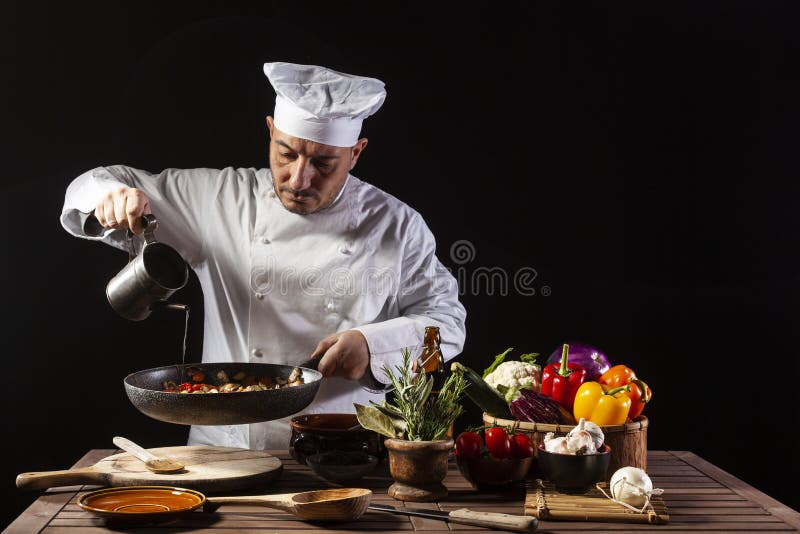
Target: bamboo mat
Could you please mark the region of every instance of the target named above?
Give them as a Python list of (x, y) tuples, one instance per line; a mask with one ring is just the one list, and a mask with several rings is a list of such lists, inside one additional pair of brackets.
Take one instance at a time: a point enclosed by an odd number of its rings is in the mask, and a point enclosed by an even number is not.
[[(531, 515), (543, 520), (594, 521), (605, 521), (653, 524), (666, 524), (669, 520), (667, 508), (660, 496), (653, 496), (649, 507), (642, 513), (635, 512), (605, 497), (599, 489), (593, 488), (585, 495), (571, 495), (558, 492), (552, 483), (537, 479), (528, 481), (525, 503), (525, 515)], [(604, 490), (608, 493), (606, 483), (602, 483)]]

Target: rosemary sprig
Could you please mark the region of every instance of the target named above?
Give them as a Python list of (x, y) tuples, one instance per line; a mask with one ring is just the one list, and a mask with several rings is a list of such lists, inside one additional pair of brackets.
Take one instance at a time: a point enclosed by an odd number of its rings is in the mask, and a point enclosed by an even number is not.
[(394, 374), (387, 365), (383, 369), (394, 388), (394, 404), (385, 401), (378, 405), (384, 413), (402, 421), (404, 425), (395, 424), (395, 429), (405, 434), (407, 440), (426, 441), (442, 439), (449, 428), (463, 411), (460, 401), (467, 386), (466, 380), (459, 374), (453, 374), (448, 377), (437, 395), (432, 395), (434, 380), (422, 370), (415, 377), (411, 371), (411, 354), (409, 349), (402, 349), (403, 360), (401, 365), (396, 367), (398, 373)]

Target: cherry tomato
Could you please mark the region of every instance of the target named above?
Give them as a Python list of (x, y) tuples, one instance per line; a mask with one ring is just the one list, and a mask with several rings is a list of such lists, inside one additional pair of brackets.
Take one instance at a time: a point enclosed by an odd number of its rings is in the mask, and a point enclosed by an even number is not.
[(534, 455), (534, 449), (527, 434), (513, 434), (510, 438), (510, 457), (514, 459), (520, 459), (530, 457)]
[(180, 392), (181, 391), (191, 391), (192, 385), (191, 383), (185, 382), (179, 385)]
[(456, 438), (455, 449), (455, 454), (460, 457), (466, 459), (476, 459), (480, 456), (482, 445), (482, 440), (480, 435), (474, 432), (463, 432)]
[(492, 456), (498, 459), (508, 458), (511, 450), (511, 445), (509, 437), (503, 428), (499, 427), (493, 427), (486, 430), (485, 435), (486, 446)]

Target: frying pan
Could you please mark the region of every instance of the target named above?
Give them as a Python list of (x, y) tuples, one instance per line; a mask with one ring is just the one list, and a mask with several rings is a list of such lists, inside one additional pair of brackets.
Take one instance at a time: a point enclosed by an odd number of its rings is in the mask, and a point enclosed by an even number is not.
[(181, 384), (188, 375), (186, 369), (199, 369), (208, 377), (215, 377), (219, 371), (224, 371), (230, 378), (241, 371), (248, 375), (288, 378), (295, 366), (274, 364), (246, 363), (210, 363), (173, 365), (135, 372), (125, 377), (124, 386), (129, 399), (138, 410), (152, 418), (165, 422), (187, 425), (225, 425), (248, 424), (278, 419), (300, 412), (312, 402), (318, 391), (322, 375), (316, 369), (320, 359), (313, 359), (300, 365), (303, 373), (304, 384), (284, 388), (258, 391), (227, 393), (183, 394), (163, 391), (163, 382), (170, 381)]

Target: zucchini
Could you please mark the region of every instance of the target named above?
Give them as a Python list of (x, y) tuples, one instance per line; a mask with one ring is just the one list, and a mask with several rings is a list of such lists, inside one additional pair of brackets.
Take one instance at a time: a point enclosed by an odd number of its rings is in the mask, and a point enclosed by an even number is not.
[(467, 381), (469, 385), (465, 391), (466, 395), (479, 407), (485, 412), (490, 415), (499, 418), (510, 419), (514, 418), (505, 399), (496, 389), (491, 386), (476, 372), (458, 362), (451, 363), (451, 372), (462, 375)]

